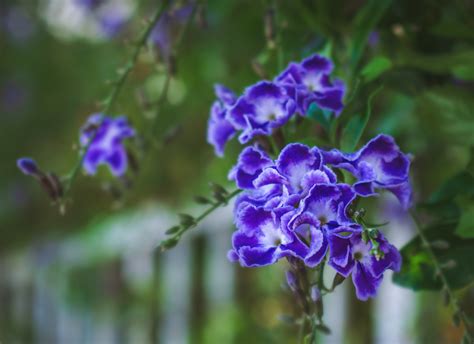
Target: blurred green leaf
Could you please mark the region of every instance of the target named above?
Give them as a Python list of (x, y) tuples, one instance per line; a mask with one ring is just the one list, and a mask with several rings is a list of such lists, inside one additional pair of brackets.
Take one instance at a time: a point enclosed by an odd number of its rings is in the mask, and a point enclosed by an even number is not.
[(361, 73), (365, 80), (369, 82), (378, 78), (382, 74), (388, 70), (392, 67), (392, 62), (387, 58), (383, 56), (378, 56), (373, 59), (362, 69)]
[(474, 238), (474, 204), (472, 201), (471, 203), (464, 207), (460, 217), (458, 225), (456, 229), (456, 234), (462, 237), (467, 238)]
[(403, 66), (411, 67), (435, 74), (450, 74), (455, 77), (462, 80), (474, 80), (474, 50), (457, 51), (444, 54), (432, 55), (427, 55), (417, 54), (413, 52), (405, 52), (397, 63)]
[[(432, 248), (441, 266), (445, 265), (447, 267), (443, 271), (451, 288), (456, 289), (462, 288), (468, 285), (474, 281), (474, 245), (474, 239), (462, 239), (453, 234), (455, 225), (437, 225), (426, 229), (424, 233), (427, 238), (428, 242), (438, 242), (442, 241), (447, 243), (449, 247), (441, 249)], [(419, 236), (417, 236), (401, 249), (402, 258), (403, 264), (400, 272), (393, 275), (393, 282), (399, 285), (415, 290), (438, 290), (442, 288), (442, 283), (436, 275), (436, 270), (431, 258), (427, 250), (423, 245)]]
[(329, 131), (332, 117), (332, 112), (320, 108), (316, 103), (312, 103), (309, 108), (307, 112), (307, 117), (308, 117), (314, 120), (323, 126), (323, 128), (327, 131)]
[(357, 145), (361, 138), (370, 118), (372, 110), (372, 101), (374, 97), (383, 87), (379, 87), (369, 95), (367, 102), (366, 111), (362, 114), (353, 115), (349, 120), (342, 133), (341, 143), (341, 147), (343, 151), (350, 152), (354, 151)]
[(444, 87), (428, 90), (418, 97), (415, 108), (415, 112), (419, 117), (421, 123), (429, 128), (425, 134), (433, 139), (449, 141), (452, 144), (456, 144), (466, 146), (474, 145), (474, 100), (471, 92), (460, 88), (450, 87)]
[(351, 42), (350, 53), (351, 63), (354, 69), (356, 67), (363, 53), (369, 36), (371, 32), (377, 24), (391, 4), (392, 0), (369, 0), (365, 6), (360, 10), (355, 18), (353, 23), (355, 31)]

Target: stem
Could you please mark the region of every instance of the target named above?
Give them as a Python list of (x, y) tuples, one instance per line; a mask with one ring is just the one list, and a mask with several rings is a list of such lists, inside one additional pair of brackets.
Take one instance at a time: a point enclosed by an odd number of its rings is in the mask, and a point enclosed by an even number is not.
[(226, 195), (223, 200), (217, 202), (213, 204), (209, 207), (202, 213), (199, 216), (195, 217), (193, 222), (188, 225), (182, 225), (178, 231), (161, 242), (158, 247), (159, 247), (163, 250), (167, 249), (166, 244), (169, 242), (173, 242), (177, 243), (180, 240), (181, 236), (189, 230), (195, 227), (210, 214), (220, 207), (227, 205), (229, 201), (244, 190), (237, 189), (232, 192)]
[(129, 60), (125, 65), (113, 87), (111, 92), (103, 103), (102, 111), (103, 116), (101, 121), (95, 130), (93, 135), (84, 149), (72, 171), (67, 178), (67, 181), (64, 188), (64, 198), (70, 190), (81, 169), (86, 155), (92, 143), (96, 137), (97, 133), (105, 118), (105, 115), (110, 112), (124, 84), (130, 73), (134, 68), (137, 62), (141, 50), (146, 43), (150, 34), (158, 21), (164, 12), (165, 8), (164, 2), (163, 1), (141, 36)]
[(444, 290), (448, 293), (449, 301), (451, 305), (454, 310), (454, 314), (459, 316), (460, 320), (463, 322), (465, 329), (465, 335), (469, 343), (473, 343), (474, 339), (473, 335), (470, 330), (470, 325), (466, 315), (463, 311), (459, 305), (459, 302), (455, 294), (451, 288), (447, 279), (444, 273), (441, 265), (432, 248), (421, 227), (420, 222), (415, 212), (411, 211), (410, 213), (415, 223), (417, 232), (421, 240), (423, 245), (426, 249), (431, 258), (436, 270), (437, 275), (439, 276), (443, 285)]
[[(157, 102), (157, 110), (155, 116), (151, 125), (150, 130), (149, 139), (152, 140), (157, 128), (159, 115), (158, 113), (167, 96), (172, 77), (173, 69), (169, 64), (167, 70), (166, 77), (164, 85)], [(173, 61), (175, 60), (184, 37), (189, 28), (193, 18), (194, 18), (196, 12), (197, 4), (193, 6), (192, 11), (187, 20), (185, 24), (181, 29), (176, 40), (172, 51), (171, 58)]]

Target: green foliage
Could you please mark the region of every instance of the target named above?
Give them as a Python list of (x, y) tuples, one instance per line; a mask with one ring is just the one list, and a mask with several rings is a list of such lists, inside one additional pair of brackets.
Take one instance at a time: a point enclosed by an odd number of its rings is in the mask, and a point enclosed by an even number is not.
[(456, 51), (444, 54), (430, 55), (421, 54), (413, 52), (406, 52), (401, 55), (399, 63), (401, 65), (440, 75), (447, 74), (451, 75), (456, 78), (463, 80), (474, 80), (474, 50), (466, 50)]
[(392, 63), (391, 60), (383, 56), (378, 56), (373, 59), (362, 69), (361, 74), (367, 82), (372, 81), (376, 79), (381, 75), (392, 67)]
[[(442, 267), (450, 287), (454, 289), (462, 288), (468, 285), (474, 281), (474, 240), (470, 239), (462, 239), (454, 234), (455, 224), (450, 224), (446, 225), (434, 225), (424, 230), (425, 235), (430, 243), (447, 243), (446, 246), (433, 244), (431, 246)], [(426, 247), (424, 247), (419, 236), (417, 236), (404, 247), (401, 251), (403, 262), (401, 271), (393, 275), (393, 281), (402, 286), (417, 290), (439, 290), (442, 286), (435, 267)]]
[(362, 136), (371, 116), (372, 110), (372, 105), (373, 99), (378, 92), (383, 88), (380, 87), (373, 91), (368, 98), (367, 103), (365, 110), (362, 114), (356, 114), (352, 115), (342, 133), (341, 143), (341, 147), (343, 151), (350, 152), (354, 151), (358, 144)]
[(361, 58), (367, 42), (367, 40), (371, 32), (382, 17), (391, 4), (392, 0), (369, 0), (365, 6), (360, 10), (355, 18), (353, 23), (355, 31), (351, 40), (350, 55), (352, 66), (356, 67)]
[[(436, 133), (437, 137), (432, 137), (432, 139), (441, 139), (438, 135), (442, 135), (442, 139), (458, 145), (469, 146), (474, 145), (474, 100), (471, 92), (451, 86), (435, 88), (423, 92), (418, 98), (415, 112), (419, 115), (421, 122), (436, 128)], [(426, 132), (427, 137), (431, 135), (431, 132)]]

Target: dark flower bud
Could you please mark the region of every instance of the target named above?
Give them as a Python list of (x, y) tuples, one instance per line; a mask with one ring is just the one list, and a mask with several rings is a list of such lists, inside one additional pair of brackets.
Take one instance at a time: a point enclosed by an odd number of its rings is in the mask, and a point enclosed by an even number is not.
[(45, 175), (41, 175), (39, 180), (41, 185), (43, 188), (48, 194), (53, 201), (56, 201), (60, 199), (63, 195), (63, 189), (62, 184), (58, 177), (53, 173), (48, 173)]
[(28, 158), (21, 158), (17, 160), (17, 166), (21, 171), (23, 173), (26, 175), (30, 175), (35, 177), (39, 177), (42, 173), (34, 159)]

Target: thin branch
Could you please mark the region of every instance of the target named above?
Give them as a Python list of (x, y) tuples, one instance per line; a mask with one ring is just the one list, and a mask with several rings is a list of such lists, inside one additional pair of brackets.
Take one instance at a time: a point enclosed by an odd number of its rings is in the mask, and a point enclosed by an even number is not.
[(86, 155), (98, 132), (98, 129), (105, 119), (104, 115), (108, 114), (112, 108), (130, 73), (134, 68), (137, 62), (141, 50), (146, 43), (153, 29), (165, 10), (165, 2), (162, 2), (160, 6), (140, 37), (134, 50), (129, 60), (124, 67), (119, 73), (119, 77), (116, 81), (110, 93), (103, 103), (103, 107), (101, 112), (103, 116), (101, 121), (95, 130), (93, 135), (84, 149), (75, 166), (67, 177), (64, 189), (64, 198), (70, 190), (82, 167)]
[(410, 213), (415, 223), (415, 226), (423, 245), (426, 249), (431, 258), (436, 270), (436, 274), (440, 277), (444, 289), (448, 295), (450, 304), (454, 310), (455, 316), (459, 316), (460, 320), (464, 323), (466, 337), (470, 344), (474, 342), (472, 333), (471, 333), (469, 320), (466, 315), (461, 308), (458, 300), (455, 294), (451, 288), (447, 279), (443, 271), (443, 269), (430, 243), (421, 228), (420, 222), (417, 216), (413, 210)]
[[(165, 82), (157, 102), (157, 107), (155, 116), (152, 123), (150, 127), (149, 139), (153, 141), (154, 135), (157, 129), (158, 123), (159, 114), (158, 113), (168, 94), (169, 88), (173, 74), (174, 67), (168, 65), (166, 75)], [(172, 52), (171, 57), (172, 63), (176, 63), (176, 59), (184, 37), (189, 28), (191, 23), (194, 18), (198, 4), (195, 5), (193, 5), (192, 11), (187, 20), (185, 24), (181, 29), (175, 42), (174, 43)]]
[(180, 225), (178, 230), (160, 243), (158, 247), (163, 251), (170, 248), (174, 247), (178, 243), (181, 238), (181, 236), (189, 230), (195, 227), (203, 220), (217, 209), (228, 204), (228, 202), (244, 190), (237, 189), (227, 194), (219, 201), (217, 201), (210, 206), (205, 211), (195, 218), (191, 217), (189, 223)]

